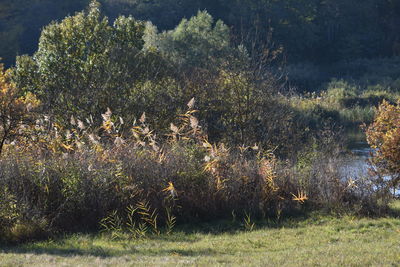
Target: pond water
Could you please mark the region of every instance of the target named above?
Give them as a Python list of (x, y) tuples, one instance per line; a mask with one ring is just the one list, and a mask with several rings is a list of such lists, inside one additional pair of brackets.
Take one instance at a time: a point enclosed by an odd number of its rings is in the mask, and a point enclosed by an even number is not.
[[(369, 164), (368, 160), (373, 153), (373, 149), (369, 146), (367, 142), (363, 141), (357, 141), (349, 144), (349, 150), (350, 152), (341, 170), (343, 177), (347, 179), (350, 178), (356, 179), (359, 177), (367, 177), (369, 169), (373, 167)], [(400, 196), (400, 190), (396, 190), (395, 193), (396, 196)], [(391, 179), (390, 175), (385, 177), (385, 179)]]
[(368, 164), (368, 160), (371, 155), (373, 151), (366, 142), (359, 141), (352, 143), (349, 147), (350, 152), (347, 158), (341, 171), (345, 177), (353, 177), (353, 178), (366, 176), (368, 173), (368, 169), (371, 166)]

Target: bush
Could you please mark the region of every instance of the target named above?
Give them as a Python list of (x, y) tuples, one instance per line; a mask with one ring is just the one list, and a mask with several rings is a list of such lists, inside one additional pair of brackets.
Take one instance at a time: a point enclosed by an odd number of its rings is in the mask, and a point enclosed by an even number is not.
[(390, 180), (386, 178), (388, 187), (393, 188), (394, 191), (400, 187), (400, 149), (399, 151), (400, 144), (400, 107), (399, 103), (393, 105), (385, 101), (379, 106), (373, 123), (367, 128), (367, 138), (368, 142), (375, 151), (372, 160), (377, 168), (376, 174), (383, 178), (382, 182), (386, 184), (385, 177), (389, 176)]
[(34, 116), (32, 111), (39, 105), (39, 102), (34, 95), (29, 93), (24, 95), (15, 85), (15, 84), (10, 81), (10, 71), (4, 71), (3, 67), (0, 63), (0, 158), (2, 153), (3, 148), (7, 141), (25, 133), (26, 129)]
[(205, 126), (212, 142), (222, 142), (235, 146), (240, 143), (260, 143), (264, 148), (278, 146), (277, 154), (281, 156), (292, 152), (306, 137), (302, 133), (303, 125), (297, 124), (290, 108), (282, 95), (278, 94), (279, 83), (266, 66), (280, 51), (265, 51), (252, 58), (243, 46), (237, 48), (231, 45), (229, 28), (220, 21), (216, 21), (206, 12), (200, 12), (189, 20), (184, 19), (174, 30), (158, 34), (156, 28), (149, 23), (138, 21), (131, 17), (118, 17), (111, 26), (107, 17), (101, 15), (98, 1), (92, 1), (87, 10), (68, 17), (59, 22), (54, 22), (43, 29), (39, 43), (38, 51), (32, 56), (22, 56), (18, 58), (12, 77), (20, 91), (34, 93), (42, 102), (42, 112), (48, 116), (50, 120), (66, 126), (72, 115), (84, 120), (90, 116), (100, 124), (100, 112), (112, 106), (114, 113), (124, 118), (127, 123), (132, 123), (140, 111), (151, 115), (153, 125), (159, 134), (166, 133), (175, 115), (188, 100), (195, 96), (200, 110), (199, 118)]
[[(229, 218), (233, 212), (236, 216), (278, 217), (302, 208), (304, 203), (313, 207), (327, 206), (337, 209), (344, 207), (349, 209), (371, 197), (372, 193), (349, 186), (349, 181), (340, 176), (337, 165), (332, 165), (332, 158), (320, 155), (337, 155), (324, 149), (324, 154), (311, 151), (310, 158), (302, 163), (280, 161), (269, 151), (264, 151), (257, 146), (236, 148), (210, 144), (194, 115), (193, 100), (189, 104), (189, 110), (170, 126), (170, 132), (167, 139), (157, 138), (146, 122), (146, 115), (142, 116), (137, 124), (128, 130), (122, 131), (124, 123), (122, 119), (114, 117), (110, 110), (103, 114), (102, 127), (71, 118), (71, 129), (62, 129), (55, 125), (47, 128), (51, 130), (45, 134), (40, 130), (46, 122), (38, 120), (37, 131), (33, 136), (14, 140), (14, 145), (6, 148), (7, 158), (0, 159), (0, 217), (4, 239), (16, 242), (45, 236), (59, 232), (103, 229), (112, 231), (128, 227), (135, 237), (142, 236), (150, 229), (157, 235), (163, 227), (169, 232), (175, 223)], [(327, 136), (319, 138), (326, 144), (333, 144)], [(374, 203), (372, 197), (368, 203)]]

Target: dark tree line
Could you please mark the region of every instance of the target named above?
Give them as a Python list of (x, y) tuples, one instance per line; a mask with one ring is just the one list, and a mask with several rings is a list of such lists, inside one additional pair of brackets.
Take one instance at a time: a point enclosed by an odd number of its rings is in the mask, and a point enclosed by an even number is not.
[[(263, 47), (272, 40), (277, 45), (281, 45), (284, 49), (288, 62), (311, 61), (318, 63), (327, 63), (338, 60), (400, 55), (400, 0), (279, 0), (192, 0), (102, 0), (103, 10), (112, 20), (120, 15), (130, 15), (140, 20), (150, 20), (161, 30), (173, 29), (183, 18), (189, 18), (194, 15), (200, 10), (206, 10), (216, 19), (222, 19), (231, 29), (232, 39), (237, 43), (244, 43), (249, 47), (256, 46)], [(88, 0), (57, 1), (51, 0), (3, 0), (0, 4), (0, 55), (7, 65), (13, 64), (16, 55), (33, 53), (36, 49), (41, 28), (53, 20), (60, 20), (69, 14), (71, 15), (88, 5)]]

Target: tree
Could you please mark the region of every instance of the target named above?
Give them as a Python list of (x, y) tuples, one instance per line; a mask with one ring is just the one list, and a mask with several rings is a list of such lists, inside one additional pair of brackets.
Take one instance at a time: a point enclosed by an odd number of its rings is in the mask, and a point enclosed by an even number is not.
[(0, 65), (0, 157), (7, 139), (9, 141), (23, 134), (21, 126), (31, 122), (32, 116), (33, 115), (32, 111), (40, 104), (34, 95), (29, 93), (25, 95), (22, 95), (20, 90), (10, 80), (10, 71), (5, 71), (3, 65)]
[(375, 151), (372, 159), (382, 176), (389, 175), (392, 177), (390, 181), (390, 186), (395, 189), (400, 186), (400, 110), (400, 101), (397, 105), (393, 105), (385, 101), (379, 106), (379, 107), (373, 123), (367, 128), (367, 138), (368, 142)]
[(230, 31), (227, 25), (219, 20), (215, 23), (211, 15), (205, 11), (199, 11), (196, 16), (189, 19), (183, 19), (174, 30), (166, 31), (158, 34), (155, 30), (153, 34), (156, 34), (152, 46), (156, 47), (182, 70), (195, 67), (201, 68), (214, 69), (220, 67), (224, 62), (228, 61), (227, 57), (231, 56), (235, 50), (230, 47)]
[(44, 28), (41, 34), (38, 51), (31, 57), (18, 57), (15, 71), (15, 79), (18, 87), (37, 94), (42, 101), (46, 111), (52, 114), (60, 121), (66, 121), (72, 114), (84, 117), (91, 115), (97, 116), (108, 107), (112, 107), (117, 112), (127, 107), (126, 96), (135, 81), (146, 78), (145, 66), (149, 62), (143, 63), (148, 55), (143, 49), (143, 37), (145, 26), (143, 22), (137, 21), (132, 17), (118, 17), (110, 27), (108, 18), (101, 15), (100, 4), (96, 1), (92, 1), (88, 10), (66, 18), (59, 23), (54, 22)]

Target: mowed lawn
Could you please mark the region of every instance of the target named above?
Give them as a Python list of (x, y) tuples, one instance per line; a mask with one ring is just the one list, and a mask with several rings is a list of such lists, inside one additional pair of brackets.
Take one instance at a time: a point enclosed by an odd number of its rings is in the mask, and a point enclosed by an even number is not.
[(322, 216), (317, 216), (310, 219), (288, 222), (277, 225), (259, 225), (254, 231), (223, 229), (224, 224), (206, 225), (199, 226), (198, 231), (191, 231), (181, 228), (169, 236), (165, 235), (138, 240), (131, 240), (125, 236), (115, 241), (104, 235), (92, 235), (78, 234), (57, 240), (53, 240), (22, 245), (17, 247), (1, 247), (0, 260), (0, 266), (150, 266), (205, 265), (248, 266), (400, 266), (400, 218), (392, 217), (374, 219), (347, 217), (338, 218)]

